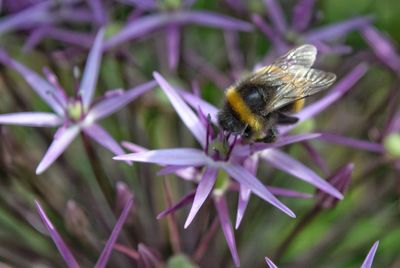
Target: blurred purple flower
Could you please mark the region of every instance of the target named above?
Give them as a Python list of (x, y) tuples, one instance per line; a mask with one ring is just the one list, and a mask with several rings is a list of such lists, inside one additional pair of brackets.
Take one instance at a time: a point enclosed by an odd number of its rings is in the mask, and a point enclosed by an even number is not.
[[(44, 211), (39, 202), (35, 200), (35, 204), (39, 214), (42, 220), (50, 235), (68, 267), (72, 268), (76, 268), (80, 267), (78, 263), (73, 255), (71, 251), (62, 239), (52, 223), (48, 218)], [(128, 215), (133, 202), (131, 198), (126, 204), (105, 246), (95, 266), (97, 268), (104, 268), (108, 261), (119, 234)]]
[(55, 135), (51, 145), (36, 169), (36, 173), (39, 174), (46, 170), (64, 151), (68, 146), (81, 131), (115, 154), (120, 154), (124, 152), (118, 144), (96, 121), (104, 118), (119, 110), (136, 98), (147, 91), (155, 87), (156, 82), (149, 82), (126, 91), (113, 91), (114, 94), (107, 94), (99, 101), (93, 104), (93, 96), (95, 92), (102, 54), (101, 51), (103, 35), (103, 30), (100, 30), (93, 45), (88, 57), (79, 88), (74, 97), (68, 98), (64, 90), (59, 84), (55, 75), (49, 71), (46, 71), (47, 80), (43, 79), (37, 74), (20, 63), (10, 58), (4, 51), (0, 51), (0, 62), (11, 67), (22, 75), (27, 82), (34, 90), (52, 109), (55, 113), (37, 112), (26, 112), (0, 115), (0, 124), (22, 125), (26, 126), (43, 127), (59, 127)]
[(46, 0), (23, 0), (21, 1), (13, 0), (4, 2), (5, 15), (0, 20), (0, 36), (6, 33), (21, 30), (27, 31), (29, 36), (24, 47), (25, 51), (31, 49), (45, 38), (50, 38), (67, 43), (89, 48), (94, 38), (93, 33), (88, 33), (78, 32), (61, 28), (64, 22), (78, 24), (87, 23), (92, 25), (97, 28), (106, 24), (107, 19), (102, 0), (90, 0), (86, 1), (78, 0), (66, 0), (62, 1)]
[(364, 261), (361, 267), (362, 268), (371, 268), (374, 258), (376, 252), (379, 244), (379, 241), (376, 241), (373, 245)]
[[(252, 192), (294, 218), (294, 213), (282, 203), (271, 193), (270, 189), (264, 186), (254, 175), (258, 165), (250, 157), (257, 154), (269, 161), (274, 163), (276, 167), (303, 180), (332, 195), (339, 199), (343, 198), (342, 194), (314, 172), (289, 156), (273, 148), (299, 141), (314, 138), (319, 135), (307, 134), (303, 135), (283, 137), (267, 148), (262, 144), (242, 144), (240, 138), (234, 137), (224, 139), (222, 133), (216, 134), (202, 112), (204, 107), (209, 114), (212, 122), (215, 118), (217, 109), (210, 104), (202, 106), (205, 102), (197, 102), (200, 117), (199, 118), (185, 102), (177, 91), (159, 74), (155, 72), (154, 77), (174, 107), (177, 113), (196, 139), (201, 145), (203, 150), (191, 148), (179, 148), (145, 151), (139, 148), (139, 152), (115, 157), (113, 159), (118, 160), (154, 163), (161, 165), (167, 165), (187, 167), (204, 167), (205, 170), (194, 194), (190, 194), (181, 202), (168, 212), (178, 209), (193, 200), (192, 206), (185, 224), (185, 228), (189, 225), (209, 195), (212, 194), (218, 212), (223, 230), (234, 260), (238, 264), (236, 247), (232, 237), (231, 224), (227, 224), (227, 216), (224, 211), (222, 201), (223, 194), (229, 187), (229, 181), (225, 182), (224, 177), (218, 176), (220, 170), (222, 170), (239, 184), (240, 194), (236, 227), (238, 227)], [(184, 99), (191, 99), (192, 103), (196, 103), (196, 96), (186, 93)], [(276, 156), (281, 156), (281, 162), (289, 165), (280, 165), (274, 160)], [(288, 190), (282, 189), (280, 193), (289, 195)], [(214, 190), (217, 179), (222, 180)], [(273, 154), (275, 157), (267, 157)], [(247, 158), (247, 164), (243, 163)], [(133, 145), (134, 150), (138, 149)], [(172, 172), (178, 170), (174, 168)]]
[(367, 16), (353, 18), (349, 20), (318, 28), (309, 29), (314, 10), (315, 0), (300, 0), (293, 9), (293, 18), (290, 26), (286, 20), (282, 8), (277, 0), (263, 0), (267, 9), (267, 13), (273, 26), (266, 22), (258, 15), (253, 15), (252, 19), (254, 23), (271, 41), (275, 48), (277, 55), (285, 52), (292, 46), (296, 44), (313, 43), (321, 52), (349, 52), (350, 48), (340, 44), (327, 44), (341, 37), (344, 37), (347, 33), (361, 28), (371, 23), (373, 17)]
[(400, 57), (396, 50), (396, 47), (393, 41), (387, 36), (374, 27), (372, 26), (367, 26), (362, 29), (362, 35), (368, 44), (372, 49), (376, 56), (383, 64), (387, 66), (391, 69), (398, 75), (400, 74)]
[(182, 1), (182, 6), (170, 7), (164, 7), (164, 2), (154, 1), (140, 1), (132, 0), (124, 2), (133, 4), (139, 9), (154, 13), (137, 18), (128, 22), (120, 31), (105, 42), (104, 49), (110, 49), (124, 42), (148, 35), (150, 33), (161, 29), (166, 31), (168, 58), (169, 68), (176, 69), (180, 55), (181, 28), (187, 25), (193, 24), (228, 30), (251, 31), (253, 28), (251, 24), (240, 20), (216, 13), (208, 11), (187, 10), (183, 8), (190, 7), (194, 1)]

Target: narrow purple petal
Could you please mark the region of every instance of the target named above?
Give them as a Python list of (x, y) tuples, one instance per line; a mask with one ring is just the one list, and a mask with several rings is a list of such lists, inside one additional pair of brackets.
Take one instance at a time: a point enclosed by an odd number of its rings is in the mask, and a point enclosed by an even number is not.
[(295, 214), (286, 206), (270, 193), (268, 189), (254, 176), (248, 171), (242, 167), (236, 164), (228, 163), (220, 163), (221, 168), (223, 168), (231, 177), (237, 181), (250, 189), (253, 193), (257, 195), (261, 198), (279, 209), (290, 216), (294, 218)]
[(301, 32), (305, 30), (306, 30), (310, 23), (312, 18), (313, 10), (316, 0), (299, 0), (295, 7), (294, 6), (293, 13), (292, 26), (296, 31)]
[(29, 27), (42, 23), (47, 22), (53, 20), (49, 13), (49, 9), (53, 6), (53, 1), (45, 1), (47, 2), (40, 3), (33, 6), (25, 9), (17, 13), (6, 16), (0, 19), (0, 35), (15, 30), (23, 29)]
[(4, 64), (9, 66), (19, 73), (41, 98), (54, 110), (57, 114), (62, 115), (64, 114), (64, 108), (62, 108), (66, 106), (66, 101), (63, 95), (56, 89), (47, 81), (31, 70), (20, 63), (14, 60), (7, 55), (6, 52), (0, 49), (0, 62)]
[(279, 33), (283, 34), (287, 32), (287, 26), (282, 8), (279, 3), (275, 0), (264, 0), (264, 2), (267, 8), (267, 11), (268, 15), (276, 29), (277, 29)]
[(120, 143), (123, 144), (121, 145), (130, 151), (135, 153), (140, 152), (144, 152), (149, 150), (144, 147), (140, 146), (130, 142), (124, 141)]
[(128, 104), (143, 94), (152, 89), (158, 84), (154, 81), (151, 81), (130, 89), (118, 95), (109, 97), (95, 104), (90, 110), (87, 116), (87, 120), (91, 121), (95, 121), (104, 118), (121, 109)]
[(120, 155), (125, 153), (124, 152), (123, 150), (120, 146), (106, 130), (99, 125), (97, 124), (92, 124), (89, 126), (87, 126), (83, 128), (83, 132), (89, 136), (94, 140), (104, 147), (112, 152), (116, 155)]
[[(188, 180), (193, 180), (195, 179), (197, 174), (197, 170), (195, 168), (191, 167), (180, 166), (179, 170), (177, 166), (168, 166), (166, 169), (169, 167), (172, 168), (172, 167), (176, 168), (174, 173), (183, 179)], [(129, 142), (123, 141), (121, 145), (132, 152), (142, 152), (149, 151), (149, 150), (143, 147)], [(168, 170), (164, 170), (165, 173)], [(163, 171), (162, 169), (159, 173)], [(160, 175), (162, 174), (157, 174)]]
[(279, 53), (283, 53), (287, 51), (289, 47), (278, 33), (277, 34), (273, 28), (268, 24), (258, 15), (252, 15), (252, 20), (255, 25), (261, 30), (268, 39), (272, 42)]
[[(243, 218), (245, 211), (250, 200), (251, 192), (249, 188), (242, 184), (240, 184), (239, 187), (238, 205), (236, 217), (235, 229), (238, 229)], [(243, 163), (244, 168), (251, 173), (251, 174), (256, 175), (257, 170), (258, 166), (259, 158), (257, 154), (253, 154), (252, 156), (247, 158)]]
[(319, 189), (339, 199), (343, 199), (343, 196), (340, 192), (327, 182), (321, 178), (313, 171), (288, 155), (278, 150), (274, 149), (268, 149), (261, 153), (260, 157), (269, 163), (276, 168), (281, 170), (313, 185)]
[(206, 136), (206, 131), (200, 120), (196, 115), (190, 108), (183, 100), (172, 86), (159, 74), (156, 71), (153, 75), (160, 86), (169, 99), (171, 103), (180, 117), (184, 123), (192, 133), (193, 135), (203, 147), (205, 146)]
[(40, 204), (36, 199), (35, 201), (35, 205), (38, 212), (44, 224), (55, 244), (59, 252), (62, 256), (64, 260), (69, 268), (79, 268), (79, 266), (76, 260), (71, 252), (57, 231), (51, 222), (48, 218)]
[(22, 113), (0, 114), (0, 124), (21, 125), (25, 126), (40, 127), (52, 127), (59, 126), (63, 121), (63, 119), (56, 115), (51, 113), (37, 112), (20, 112)]
[(104, 43), (103, 49), (107, 50), (117, 46), (124, 42), (143, 36), (150, 32), (154, 31), (162, 26), (166, 25), (170, 18), (168, 14), (161, 13), (157, 13), (153, 15), (144, 16), (130, 22), (123, 27), (117, 34), (113, 36)]
[(178, 12), (158, 13), (154, 15), (149, 15), (133, 21), (129, 23), (118, 33), (107, 41), (104, 45), (104, 49), (109, 49), (129, 40), (142, 36), (161, 27), (164, 27), (170, 24), (197, 24), (212, 27), (225, 29), (246, 31), (250, 31), (253, 29), (252, 25), (246, 22), (226, 16), (220, 15), (219, 14), (205, 11), (176, 11)]
[(253, 31), (253, 27), (250, 23), (230, 17), (207, 11), (183, 11), (175, 14), (175, 21), (181, 23), (191, 23), (196, 24), (228, 30)]
[(113, 249), (114, 245), (125, 222), (128, 216), (133, 203), (133, 199), (131, 198), (127, 203), (124, 208), (112, 232), (112, 233), (105, 246), (95, 266), (95, 268), (102, 268), (106, 267), (109, 258)]
[(277, 141), (273, 143), (268, 144), (266, 143), (254, 143), (249, 145), (245, 144), (239, 144), (235, 146), (232, 152), (233, 157), (234, 156), (241, 157), (245, 157), (252, 153), (260, 151), (271, 148), (277, 148), (281, 147), (298, 142), (316, 138), (320, 136), (320, 134), (316, 133), (311, 133), (307, 134), (294, 135), (279, 137)]
[(46, 170), (65, 150), (78, 134), (80, 131), (80, 126), (74, 125), (70, 127), (61, 131), (57, 131), (58, 135), (54, 137), (53, 141), (46, 153), (39, 164), (36, 170), (36, 174), (40, 174)]
[(333, 134), (329, 133), (322, 133), (320, 137), (318, 139), (336, 144), (339, 144), (354, 148), (356, 148), (373, 152), (382, 153), (386, 152), (385, 151), (384, 147), (380, 144), (366, 141), (359, 140), (347, 137)]
[(167, 39), (168, 59), (169, 67), (171, 70), (175, 70), (177, 66), (179, 60), (180, 46), (180, 39), (181, 39), (180, 35), (181, 35), (179, 26), (175, 24), (170, 24), (167, 28)]
[(270, 148), (276, 148), (295, 143), (303, 141), (317, 138), (321, 136), (321, 134), (317, 133), (309, 133), (307, 134), (293, 135), (280, 137), (276, 142), (270, 144), (262, 143), (256, 143), (252, 144), (251, 149), (254, 153), (255, 152)]
[(214, 202), (219, 218), (221, 226), (227, 243), (229, 248), (236, 267), (240, 267), (240, 261), (237, 250), (232, 225), (229, 218), (229, 214), (226, 200), (224, 196), (219, 196), (214, 198)]
[(373, 50), (376, 55), (383, 63), (388, 65), (392, 70), (396, 72), (400, 72), (400, 57), (396, 50), (393, 41), (389, 37), (378, 31), (374, 26), (368, 26), (363, 28), (361, 32), (363, 37), (368, 43)]
[(295, 115), (300, 119), (299, 123), (289, 126), (282, 126), (278, 127), (279, 133), (284, 134), (288, 132), (300, 123), (308, 119), (313, 117), (318, 114), (324, 110), (329, 106), (338, 100), (357, 83), (366, 72), (368, 67), (365, 63), (361, 63), (354, 68), (350, 73), (339, 81), (330, 91), (327, 95), (318, 101), (308, 106)]
[(187, 194), (179, 201), (175, 204), (169, 208), (161, 212), (157, 215), (157, 218), (158, 220), (168, 215), (169, 214), (174, 212), (183, 207), (187, 205), (193, 201), (195, 195), (195, 191), (192, 191)]
[(186, 221), (184, 226), (185, 230), (190, 224), (201, 207), (211, 192), (215, 183), (218, 172), (218, 169), (210, 167), (207, 167), (197, 187), (196, 192), (193, 203)]
[(374, 257), (378, 247), (379, 243), (379, 241), (376, 241), (373, 245), (368, 254), (361, 267), (362, 268), (371, 268), (373, 263)]
[(200, 109), (203, 113), (203, 114), (207, 116), (210, 115), (211, 119), (214, 124), (217, 124), (217, 114), (219, 110), (218, 108), (207, 102), (195, 95), (187, 92), (183, 90), (178, 90), (179, 93), (183, 98), (192, 108), (196, 110), (200, 108)]
[[(157, 173), (157, 175), (167, 175), (168, 172), (169, 171), (172, 171), (172, 169), (176, 169), (175, 170), (173, 173), (185, 180), (191, 181), (196, 180), (196, 179), (198, 176), (199, 175), (197, 169), (193, 167), (186, 167), (184, 166), (179, 169), (178, 166), (172, 166), (168, 166)], [(169, 170), (168, 169), (168, 167), (169, 167)]]
[(104, 33), (104, 28), (99, 30), (97, 34), (91, 50), (88, 57), (83, 73), (79, 91), (82, 97), (82, 101), (84, 106), (87, 110), (92, 100), (96, 87), (100, 66), (102, 55), (102, 48)]
[(31, 34), (27, 40), (24, 45), (23, 50), (26, 54), (46, 38), (48, 39), (50, 38), (68, 44), (72, 44), (77, 46), (86, 48), (90, 48), (93, 42), (93, 36), (90, 34), (73, 31), (56, 27), (40, 27), (33, 30)]
[(236, 219), (235, 229), (238, 229), (242, 220), (249, 201), (250, 199), (251, 194), (251, 190), (247, 187), (244, 185), (240, 185), (238, 201), (238, 205)]
[(312, 198), (315, 196), (312, 194), (294, 191), (293, 190), (277, 187), (267, 186), (267, 188), (272, 194), (280, 196), (295, 198), (308, 199)]
[(373, 20), (371, 16), (363, 16), (365, 17), (360, 17), (347, 20), (348, 21), (341, 22), (318, 28), (308, 32), (304, 38), (310, 42), (319, 41), (327, 41), (336, 39), (340, 37), (343, 37), (349, 32), (360, 29), (370, 24)]
[(187, 168), (189, 167), (183, 166), (177, 166), (169, 165), (162, 169), (157, 172), (157, 176), (163, 176), (178, 172), (179, 171), (183, 169)]
[(267, 257), (265, 257), (265, 260), (269, 268), (279, 268), (271, 261), (273, 260), (271, 260)]
[(117, 156), (112, 159), (117, 160), (126, 160), (130, 161), (150, 163), (154, 163), (162, 165), (172, 165), (195, 166), (199, 166), (204, 165), (211, 161), (212, 161), (209, 157), (205, 155), (203, 151), (195, 149), (189, 148), (180, 148), (176, 149), (167, 149), (155, 150), (143, 152), (128, 154)]

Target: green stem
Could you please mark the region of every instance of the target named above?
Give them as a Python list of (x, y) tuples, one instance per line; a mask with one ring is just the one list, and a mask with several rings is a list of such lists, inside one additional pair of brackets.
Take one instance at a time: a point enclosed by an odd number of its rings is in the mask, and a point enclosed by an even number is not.
[(99, 186), (109, 205), (112, 208), (114, 204), (114, 195), (115, 197), (114, 189), (103, 168), (99, 158), (97, 156), (89, 138), (82, 132), (81, 135), (86, 153), (90, 163), (91, 167), (96, 179)]

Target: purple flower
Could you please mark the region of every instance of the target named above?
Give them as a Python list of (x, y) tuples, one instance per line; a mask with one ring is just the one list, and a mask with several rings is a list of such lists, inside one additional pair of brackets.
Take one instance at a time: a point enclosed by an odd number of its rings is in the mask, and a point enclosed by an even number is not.
[(162, 5), (162, 2), (154, 1), (138, 1), (124, 1), (135, 5), (138, 9), (148, 11), (153, 13), (135, 19), (128, 22), (120, 31), (105, 42), (104, 48), (109, 49), (117, 46), (124, 42), (145, 36), (150, 33), (161, 29), (166, 31), (168, 63), (171, 69), (175, 69), (178, 63), (180, 54), (181, 30), (183, 26), (192, 24), (205, 26), (222, 29), (230, 30), (251, 31), (253, 28), (251, 24), (246, 22), (213, 12), (207, 11), (195, 11), (182, 9), (191, 6), (193, 1), (183, 1), (183, 7), (174, 7), (167, 9)]
[(124, 152), (118, 144), (96, 121), (104, 118), (117, 111), (142, 94), (156, 86), (155, 82), (150, 82), (125, 91), (113, 91), (105, 95), (100, 101), (93, 103), (93, 99), (95, 91), (102, 55), (101, 51), (103, 35), (103, 30), (100, 30), (89, 54), (79, 88), (74, 97), (67, 97), (64, 90), (59, 84), (55, 75), (46, 69), (47, 81), (20, 63), (10, 58), (4, 51), (0, 51), (0, 62), (12, 68), (21, 74), (27, 82), (34, 90), (52, 109), (55, 113), (37, 112), (26, 112), (0, 115), (0, 124), (7, 124), (40, 127), (59, 127), (55, 135), (52, 143), (36, 169), (36, 173), (39, 174), (46, 170), (64, 151), (68, 146), (81, 131), (115, 154), (120, 154)]
[(362, 268), (371, 268), (374, 258), (376, 252), (379, 244), (379, 241), (376, 241), (373, 245), (364, 261), (361, 267)]
[[(52, 223), (48, 218), (46, 214), (38, 201), (34, 201), (39, 214), (45, 226), (68, 267), (72, 268), (76, 268), (80, 267), (78, 263), (70, 250), (61, 237)], [(97, 268), (105, 268), (108, 261), (119, 234), (122, 229), (124, 223), (130, 211), (133, 201), (131, 198), (126, 204), (103, 250), (95, 266)]]
[(293, 19), (290, 26), (286, 20), (282, 9), (278, 1), (274, 0), (263, 0), (267, 9), (267, 13), (272, 25), (263, 20), (259, 15), (253, 15), (252, 19), (254, 23), (270, 40), (274, 46), (277, 53), (280, 54), (287, 51), (293, 44), (298, 44), (311, 43), (318, 47), (321, 52), (349, 52), (349, 48), (339, 44), (327, 44), (341, 37), (344, 37), (347, 33), (361, 28), (367, 25), (371, 22), (372, 18), (368, 16), (353, 18), (343, 22), (339, 22), (334, 24), (310, 30), (308, 29), (311, 22), (314, 10), (315, 0), (300, 0), (293, 9)]
[[(234, 261), (238, 265), (237, 253), (232, 231), (232, 227), (227, 218), (228, 218), (224, 203), (224, 193), (233, 185), (238, 185), (240, 194), (236, 227), (238, 227), (252, 192), (290, 216), (294, 217), (294, 213), (276, 198), (269, 188), (265, 187), (255, 176), (259, 157), (276, 167), (315, 186), (321, 190), (340, 199), (344, 197), (341, 193), (311, 170), (276, 148), (291, 143), (318, 137), (318, 134), (310, 134), (282, 137), (274, 144), (267, 145), (255, 143), (251, 145), (242, 143), (240, 138), (234, 137), (226, 138), (220, 133), (216, 133), (211, 124), (204, 115), (205, 110), (210, 117), (210, 121), (215, 122), (217, 109), (203, 101), (197, 101), (198, 97), (187, 93), (181, 95), (159, 74), (155, 72), (154, 76), (182, 120), (200, 144), (203, 150), (191, 148), (178, 148), (146, 151), (133, 145), (132, 149), (140, 152), (114, 157), (114, 159), (119, 160), (152, 163), (163, 165), (172, 166), (171, 172), (176, 172), (178, 167), (186, 168), (190, 167), (205, 168), (194, 195), (191, 193), (164, 215), (181, 207), (193, 200), (193, 203), (184, 227), (189, 225), (207, 198), (211, 195), (218, 212), (223, 230)], [(185, 103), (184, 99), (198, 110), (200, 116), (196, 115), (190, 107)], [(288, 190), (282, 189), (280, 193), (286, 195), (290, 195)], [(228, 176), (235, 181), (231, 182)], [(331, 103), (329, 101), (325, 107)], [(274, 191), (279, 192), (279, 188)]]

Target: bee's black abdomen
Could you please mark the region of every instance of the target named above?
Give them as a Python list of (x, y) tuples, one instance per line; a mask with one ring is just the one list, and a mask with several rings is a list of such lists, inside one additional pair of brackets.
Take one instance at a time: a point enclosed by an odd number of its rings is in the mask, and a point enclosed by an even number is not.
[(265, 96), (263, 92), (263, 89), (256, 85), (246, 84), (242, 84), (238, 89), (239, 94), (240, 94), (244, 101), (252, 112), (256, 114), (260, 112), (264, 109), (266, 104), (265, 100)]

